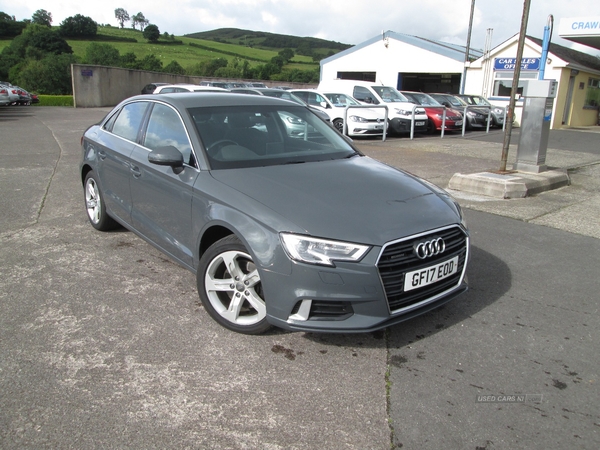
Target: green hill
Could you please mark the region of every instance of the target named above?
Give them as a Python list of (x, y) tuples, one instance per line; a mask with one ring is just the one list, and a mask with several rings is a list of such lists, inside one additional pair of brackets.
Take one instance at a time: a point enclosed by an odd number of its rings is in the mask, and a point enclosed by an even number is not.
[[(98, 24), (96, 36), (84, 38), (67, 38), (66, 42), (73, 51), (73, 56), (61, 50), (59, 57), (53, 57), (42, 44), (45, 38), (54, 45), (54, 33), (46, 34), (48, 30), (37, 25), (28, 29), (27, 40), (22, 41), (35, 48), (35, 52), (25, 53), (19, 44), (12, 48), (13, 39), (9, 37), (0, 38), (0, 71), (3, 77), (30, 90), (48, 94), (67, 94), (71, 85), (69, 72), (63, 68), (74, 62), (107, 65), (135, 69), (208, 77), (267, 80), (304, 83), (318, 80), (321, 59), (345, 49), (350, 45), (308, 37), (300, 37), (227, 28), (182, 36), (175, 36), (163, 31), (157, 41), (148, 41), (140, 30)], [(43, 55), (38, 59), (26, 55)], [(45, 37), (33, 39), (33, 35)], [(11, 46), (8, 52), (2, 51)], [(59, 27), (51, 27), (58, 31)]]
[(189, 34), (185, 35), (187, 37), (236, 45), (244, 47), (265, 49), (268, 50), (280, 51), (285, 48), (289, 48), (299, 54), (311, 57), (314, 56), (322, 58), (326, 57), (351, 47), (351, 45), (310, 37), (301, 37), (233, 28), (222, 28), (214, 30)]
[[(223, 58), (229, 61), (236, 58), (248, 60), (251, 65), (268, 63), (273, 57), (277, 56), (279, 50), (275, 49), (265, 50), (246, 47), (234, 44), (224, 43), (181, 36), (173, 36), (173, 40), (166, 39), (162, 36), (156, 43), (151, 43), (144, 39), (141, 31), (126, 28), (122, 29), (110, 26), (99, 26), (97, 35), (95, 40), (67, 40), (76, 56), (83, 58), (87, 47), (91, 42), (100, 42), (107, 43), (118, 49), (121, 55), (133, 53), (140, 59), (152, 54), (162, 61), (165, 65), (174, 60), (185, 68), (215, 58)], [(302, 63), (308, 63), (313, 66), (305, 69), (319, 67), (310, 57), (299, 56), (294, 58), (293, 62)]]
[[(283, 49), (290, 48), (295, 52), (295, 56), (285, 67), (289, 69), (311, 70), (319, 67), (318, 60), (348, 48), (351, 45), (309, 37), (301, 37), (230, 28), (226, 28), (174, 37), (174, 41), (161, 37), (157, 43), (150, 43), (143, 38), (141, 31), (133, 29), (99, 25), (97, 37), (93, 40), (66, 39), (77, 57), (83, 59), (88, 45), (92, 42), (108, 43), (118, 49), (121, 55), (133, 53), (140, 59), (152, 54), (166, 65), (175, 59), (181, 66), (186, 67), (215, 58), (224, 58), (229, 61), (237, 58), (249, 61), (251, 66), (267, 63)], [(11, 43), (10, 39), (0, 40), (0, 51)]]

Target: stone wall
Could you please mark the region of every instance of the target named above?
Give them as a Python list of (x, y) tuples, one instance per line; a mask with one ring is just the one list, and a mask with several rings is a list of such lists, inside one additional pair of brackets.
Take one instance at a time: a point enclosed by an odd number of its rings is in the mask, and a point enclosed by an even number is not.
[[(94, 65), (71, 64), (74, 107), (99, 107), (114, 106), (126, 98), (140, 94), (143, 87), (150, 83), (157, 82), (197, 84), (204, 80), (230, 82), (234, 80), (216, 78), (196, 77), (155, 72)], [(317, 86), (300, 83), (264, 81), (267, 86), (285, 85), (296, 88), (309, 88)], [(258, 80), (238, 80), (250, 82)]]

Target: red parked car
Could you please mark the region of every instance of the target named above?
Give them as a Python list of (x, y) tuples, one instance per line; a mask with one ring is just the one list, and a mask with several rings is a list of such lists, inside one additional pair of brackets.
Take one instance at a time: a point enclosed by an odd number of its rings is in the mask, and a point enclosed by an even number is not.
[[(428, 118), (428, 123), (427, 132), (432, 133), (442, 130), (443, 112), (443, 105), (426, 93), (409, 91), (401, 91), (402, 94), (408, 98), (408, 100), (416, 104), (423, 106)], [(461, 131), (463, 124), (463, 116), (461, 112), (457, 110), (449, 108), (446, 108), (445, 131)]]

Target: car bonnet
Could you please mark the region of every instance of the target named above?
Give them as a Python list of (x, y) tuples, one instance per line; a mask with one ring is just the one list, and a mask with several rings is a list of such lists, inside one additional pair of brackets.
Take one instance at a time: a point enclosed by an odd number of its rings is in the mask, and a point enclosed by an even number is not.
[[(288, 231), (304, 233), (314, 236), (375, 245), (382, 245), (389, 241), (439, 227), (460, 222), (458, 214), (448, 197), (440, 195), (415, 177), (366, 157), (355, 157), (350, 159), (286, 165), (212, 171), (213, 177), (219, 181), (255, 200), (289, 221), (290, 229), (276, 231)], [(258, 218), (270, 225), (267, 217)]]

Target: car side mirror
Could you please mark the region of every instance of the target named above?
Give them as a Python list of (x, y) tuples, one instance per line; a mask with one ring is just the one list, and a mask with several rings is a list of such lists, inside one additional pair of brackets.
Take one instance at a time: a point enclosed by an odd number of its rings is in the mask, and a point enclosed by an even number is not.
[(175, 173), (180, 173), (183, 169), (183, 164), (184, 162), (183, 155), (176, 147), (172, 146), (165, 146), (152, 150), (148, 155), (148, 161), (153, 164), (164, 166), (168, 166), (172, 167)]
[(329, 106), (325, 101), (321, 101), (323, 102), (320, 102), (320, 106), (325, 109), (329, 108)]

